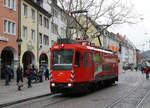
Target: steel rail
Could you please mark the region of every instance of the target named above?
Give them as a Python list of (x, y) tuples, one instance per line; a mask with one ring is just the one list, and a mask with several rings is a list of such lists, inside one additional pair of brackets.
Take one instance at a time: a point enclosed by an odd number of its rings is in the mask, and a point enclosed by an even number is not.
[(142, 82), (138, 85), (135, 87), (134, 87), (127, 92), (125, 93), (127, 94), (123, 95), (116, 99), (110, 104), (105, 107), (106, 108), (112, 108), (120, 102), (129, 96), (134, 93), (134, 91), (138, 89), (140, 86), (140, 84), (141, 86), (144, 80), (142, 80)]
[(137, 102), (136, 108), (139, 108), (147, 97), (150, 95), (150, 89), (138, 103)]

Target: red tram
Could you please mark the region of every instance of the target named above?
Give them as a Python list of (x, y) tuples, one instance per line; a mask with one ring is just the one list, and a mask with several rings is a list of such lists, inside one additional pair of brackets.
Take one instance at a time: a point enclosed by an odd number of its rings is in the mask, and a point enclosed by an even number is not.
[(66, 39), (57, 39), (57, 44), (53, 45), (51, 49), (50, 50), (51, 55), (50, 58), (50, 65), (51, 63), (50, 70), (50, 86), (51, 92), (59, 92), (63, 93), (72, 91), (77, 91), (79, 92), (88, 90), (92, 88), (96, 88), (96, 87), (106, 83), (108, 84), (112, 84), (116, 81), (118, 81), (118, 56), (113, 52), (106, 50), (94, 47), (95, 46), (84, 44), (86, 45), (82, 45), (83, 43), (75, 41), (76, 40)]

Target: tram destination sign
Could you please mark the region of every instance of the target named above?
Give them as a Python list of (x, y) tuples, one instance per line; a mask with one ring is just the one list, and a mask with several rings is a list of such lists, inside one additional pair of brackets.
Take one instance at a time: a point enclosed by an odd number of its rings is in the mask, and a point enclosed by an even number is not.
[(4, 41), (8, 42), (8, 38), (6, 38), (2, 36), (0, 36), (0, 41)]

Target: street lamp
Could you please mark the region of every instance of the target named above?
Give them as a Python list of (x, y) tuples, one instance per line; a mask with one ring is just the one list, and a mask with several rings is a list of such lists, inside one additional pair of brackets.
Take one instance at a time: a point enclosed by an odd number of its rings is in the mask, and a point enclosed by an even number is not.
[(16, 41), (18, 44), (18, 58), (19, 64), (20, 66), (20, 62), (21, 50), (21, 46), (22, 40), (20, 36), (19, 35)]

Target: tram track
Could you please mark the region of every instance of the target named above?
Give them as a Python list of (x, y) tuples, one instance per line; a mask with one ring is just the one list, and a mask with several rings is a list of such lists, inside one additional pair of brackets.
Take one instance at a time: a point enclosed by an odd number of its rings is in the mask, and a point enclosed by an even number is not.
[[(136, 87), (132, 87), (132, 89), (131, 89), (123, 95), (116, 99), (111, 103), (104, 108), (115, 108), (115, 105), (116, 107), (119, 103), (123, 103), (124, 102), (125, 104), (125, 101), (128, 97), (129, 99), (131, 95), (135, 95), (136, 92), (141, 89), (145, 89), (144, 88), (140, 88), (144, 82), (144, 80), (142, 80), (142, 82), (138, 85)], [(137, 100), (136, 99), (137, 103), (135, 104), (135, 108), (140, 108), (140, 107), (144, 101), (150, 94), (150, 89), (146, 90), (145, 91), (145, 92), (140, 98), (136, 98)]]
[(131, 95), (133, 93), (134, 93), (135, 90), (139, 88), (137, 86), (136, 88), (132, 88), (131, 90), (126, 93), (126, 95), (123, 95), (116, 99), (110, 104), (105, 107), (106, 108), (112, 108), (124, 99)]
[(137, 102), (136, 108), (140, 108), (140, 107), (144, 101), (150, 94), (150, 89), (138, 103)]

